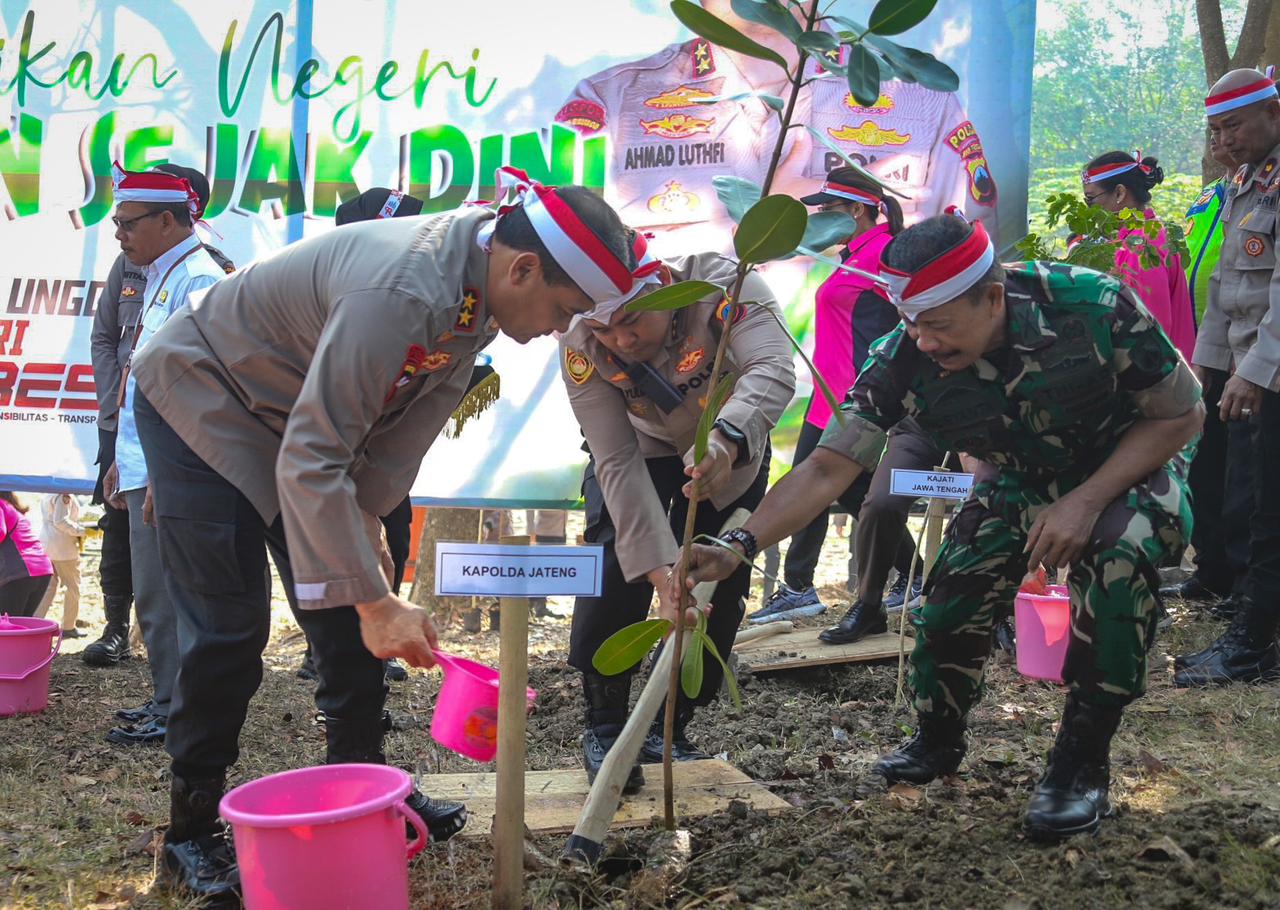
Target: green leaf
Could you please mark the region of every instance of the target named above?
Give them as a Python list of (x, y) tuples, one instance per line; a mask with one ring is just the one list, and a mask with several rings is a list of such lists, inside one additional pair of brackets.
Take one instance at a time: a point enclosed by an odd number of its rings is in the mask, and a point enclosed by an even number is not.
[(839, 156), (844, 162), (883, 190), (906, 199), (910, 198), (894, 190), (886, 185), (877, 177), (855, 161), (839, 148), (829, 136), (811, 126), (806, 125), (806, 129), (829, 149)]
[(725, 681), (729, 687), (730, 693), (735, 706), (740, 708), (742, 704), (741, 695), (734, 675), (725, 660), (720, 654), (713, 640), (707, 634), (695, 631), (694, 636), (694, 643), (700, 642), (706, 649), (720, 664), (723, 669)]
[(917, 82), (927, 88), (945, 92), (955, 92), (959, 87), (959, 77), (948, 65), (938, 60), (930, 54), (916, 49), (902, 46), (886, 38), (876, 35), (868, 35), (865, 40), (873, 48), (890, 60), (896, 72), (905, 77), (909, 76), (906, 81)]
[(592, 658), (592, 666), (602, 675), (614, 675), (624, 672), (639, 663), (650, 650), (673, 625), (666, 619), (650, 619), (626, 626), (606, 639), (598, 648)]
[(700, 640), (701, 632), (696, 629), (691, 636), (686, 650), (683, 655), (680, 678), (682, 690), (687, 698), (695, 700), (703, 687), (705, 650)]
[(845, 419), (841, 410), (839, 401), (818, 371), (798, 340), (791, 333), (789, 328), (780, 316), (771, 309), (766, 307), (766, 311), (778, 324), (791, 342), (794, 348), (804, 361), (810, 372), (815, 386), (819, 389), (833, 414), (841, 426), (845, 425)]
[(879, 0), (872, 12), (869, 24), (870, 31), (880, 35), (890, 35), (899, 34), (915, 26), (928, 17), (936, 5), (937, 0)]
[(696, 34), (721, 48), (774, 63), (787, 72), (787, 63), (781, 56), (772, 50), (759, 44), (716, 16), (689, 0), (672, 0), (670, 8), (678, 20)]
[(774, 194), (759, 201), (744, 214), (734, 237), (734, 246), (740, 262), (755, 264), (781, 257), (793, 252), (803, 238), (807, 223), (807, 211), (801, 203), (788, 195)]
[(850, 46), (847, 76), (847, 81), (852, 95), (860, 105), (871, 106), (879, 99), (881, 74), (878, 59), (860, 43)]
[(740, 222), (747, 211), (760, 200), (762, 193), (761, 186), (745, 178), (723, 175), (712, 177), (712, 185), (734, 222)]
[(807, 31), (796, 42), (798, 46), (816, 57), (820, 57), (829, 52), (838, 51), (840, 44), (837, 38), (832, 34), (821, 31)]
[(721, 293), (723, 289), (709, 282), (698, 280), (678, 282), (664, 286), (650, 293), (641, 296), (625, 305), (626, 312), (681, 309), (717, 293)]
[(694, 464), (700, 463), (707, 453), (709, 435), (723, 405), (733, 390), (736, 377), (734, 373), (728, 371), (719, 381), (709, 397), (701, 415), (696, 430), (694, 448)]
[(731, 0), (731, 7), (734, 13), (743, 19), (765, 25), (782, 34), (794, 42), (803, 34), (803, 27), (792, 13), (773, 0)]
[(693, 99), (691, 103), (706, 105), (730, 101), (740, 101), (747, 98), (757, 98), (772, 109), (780, 113), (785, 108), (785, 101), (781, 98), (767, 93), (756, 91), (746, 91), (728, 95), (721, 95), (704, 98)]

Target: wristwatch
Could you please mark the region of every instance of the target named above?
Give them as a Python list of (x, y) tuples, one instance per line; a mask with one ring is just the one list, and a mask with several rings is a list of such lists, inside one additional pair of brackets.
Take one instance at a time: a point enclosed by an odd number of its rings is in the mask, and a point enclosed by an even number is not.
[(755, 536), (744, 528), (738, 526), (720, 535), (719, 540), (727, 544), (738, 543), (742, 546), (744, 556), (748, 562), (753, 562), (758, 550), (758, 544)]
[(738, 468), (750, 462), (750, 455), (745, 434), (734, 425), (721, 418), (714, 421), (713, 428), (720, 431), (727, 439), (735, 444), (737, 448), (737, 455), (731, 467)]

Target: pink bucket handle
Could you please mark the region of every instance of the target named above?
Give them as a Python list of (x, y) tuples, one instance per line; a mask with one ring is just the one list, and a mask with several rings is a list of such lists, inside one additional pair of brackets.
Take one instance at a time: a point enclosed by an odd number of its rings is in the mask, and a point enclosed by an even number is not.
[(18, 682), (25, 681), (28, 677), (46, 667), (58, 655), (63, 635), (63, 630), (59, 628), (50, 654), (34, 666), (19, 674), (6, 674), (0, 673), (0, 681), (14, 681)]
[(421, 817), (416, 812), (409, 808), (402, 799), (393, 806), (416, 831), (417, 838), (406, 846), (407, 857), (411, 859), (419, 853), (427, 846), (429, 839), (429, 834)]

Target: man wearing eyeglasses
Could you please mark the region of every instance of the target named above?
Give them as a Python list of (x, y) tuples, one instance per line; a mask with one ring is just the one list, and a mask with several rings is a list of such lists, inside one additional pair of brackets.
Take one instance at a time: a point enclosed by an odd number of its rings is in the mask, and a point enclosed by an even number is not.
[[(153, 686), (152, 698), (142, 706), (117, 712), (123, 724), (108, 731), (107, 740), (122, 745), (163, 743), (178, 660), (174, 614), (166, 593), (160, 568), (156, 532), (149, 515), (150, 500), (146, 468), (133, 415), (133, 382), (128, 376), (130, 360), (170, 315), (186, 303), (191, 293), (208, 287), (226, 275), (230, 261), (215, 259), (194, 233), (194, 222), (200, 218), (208, 198), (208, 181), (196, 170), (168, 165), (168, 169), (129, 174), (118, 167), (114, 175), (117, 207), (112, 220), (122, 252), (117, 269), (123, 277), (126, 268), (139, 276), (122, 282), (114, 293), (109, 285), (95, 322), (95, 374), (104, 377), (97, 385), (101, 413), (108, 410), (117, 427), (109, 453), (104, 446), (99, 459), (108, 465), (102, 480), (102, 498), (126, 517), (121, 532), (127, 528), (127, 570), (147, 651)], [(108, 628), (103, 637), (103, 653), (113, 649), (117, 660), (127, 648), (129, 596), (107, 598)]]

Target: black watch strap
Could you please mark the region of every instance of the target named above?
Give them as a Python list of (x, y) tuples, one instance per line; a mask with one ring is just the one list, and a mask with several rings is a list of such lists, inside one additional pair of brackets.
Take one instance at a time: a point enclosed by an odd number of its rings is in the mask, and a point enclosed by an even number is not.
[(737, 468), (749, 463), (751, 459), (751, 454), (748, 450), (746, 435), (734, 425), (721, 418), (714, 422), (713, 427), (719, 431), (737, 446), (737, 456), (732, 467)]
[(719, 539), (727, 544), (738, 543), (742, 545), (745, 557), (749, 562), (753, 561), (758, 551), (758, 544), (755, 536), (744, 528), (738, 527), (721, 534)]

